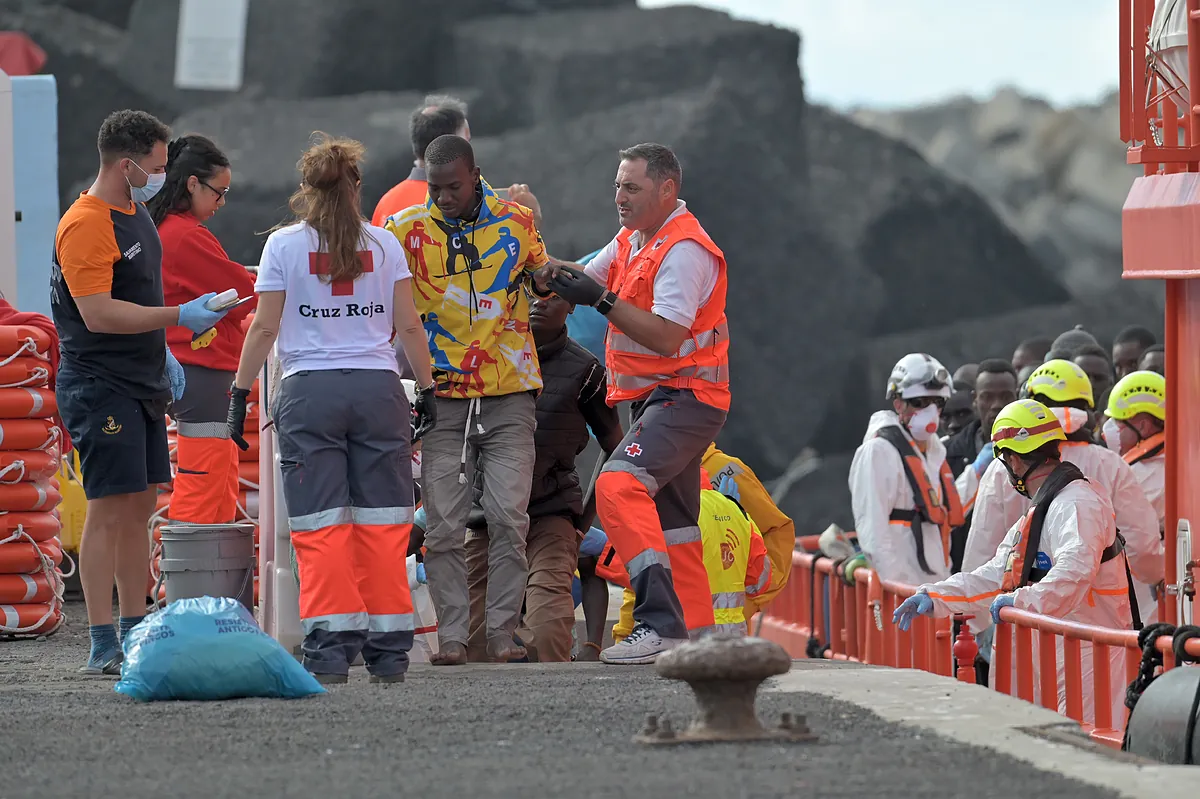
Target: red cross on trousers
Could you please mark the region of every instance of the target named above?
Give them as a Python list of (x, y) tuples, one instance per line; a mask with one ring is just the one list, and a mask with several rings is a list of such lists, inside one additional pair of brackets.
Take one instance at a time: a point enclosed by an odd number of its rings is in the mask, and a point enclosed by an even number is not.
[[(309, 269), (311, 275), (330, 275), (330, 256), (326, 253), (309, 253)], [(354, 280), (337, 280), (330, 283), (333, 296), (354, 296)], [(373, 252), (369, 251), (360, 251), (356, 254), (362, 264), (364, 273), (373, 272)]]
[(643, 450), (638, 443), (634, 442), (627, 446), (625, 449), (626, 454), (632, 457), (636, 457), (642, 454)]

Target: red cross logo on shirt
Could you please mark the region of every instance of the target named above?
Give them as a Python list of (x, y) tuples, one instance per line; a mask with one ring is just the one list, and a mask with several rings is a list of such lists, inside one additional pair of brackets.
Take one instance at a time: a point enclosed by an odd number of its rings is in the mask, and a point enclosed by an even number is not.
[[(326, 253), (309, 253), (309, 266), (311, 275), (330, 275), (330, 256)], [(337, 280), (330, 283), (333, 296), (354, 296), (354, 280)], [(373, 272), (373, 252), (369, 251), (359, 251), (357, 254), (365, 273)]]
[(625, 449), (626, 454), (632, 457), (636, 457), (642, 454), (643, 450), (638, 443), (634, 442), (627, 446)]

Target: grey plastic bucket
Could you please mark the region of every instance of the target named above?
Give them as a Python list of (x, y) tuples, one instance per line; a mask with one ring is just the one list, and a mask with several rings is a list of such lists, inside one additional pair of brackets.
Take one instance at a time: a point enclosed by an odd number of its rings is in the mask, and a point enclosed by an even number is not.
[(160, 562), (160, 581), (166, 586), (166, 601), (207, 596), (236, 598), (253, 613), (253, 574), (256, 562), (253, 524), (204, 524), (171, 523), (161, 527), (162, 556)]

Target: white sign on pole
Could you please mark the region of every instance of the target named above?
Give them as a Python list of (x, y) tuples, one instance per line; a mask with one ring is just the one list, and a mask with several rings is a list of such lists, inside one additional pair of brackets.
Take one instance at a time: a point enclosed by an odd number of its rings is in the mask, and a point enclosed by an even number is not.
[(245, 41), (249, 0), (179, 0), (180, 6), (175, 73), (176, 88), (226, 91), (238, 91), (243, 83)]

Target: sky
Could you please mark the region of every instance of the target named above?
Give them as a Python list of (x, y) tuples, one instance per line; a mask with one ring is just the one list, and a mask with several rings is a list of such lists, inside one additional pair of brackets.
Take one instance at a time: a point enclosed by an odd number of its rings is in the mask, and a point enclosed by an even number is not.
[(724, 10), (735, 16), (795, 29), (802, 33), (801, 64), (809, 99), (836, 107), (870, 106), (883, 108), (912, 106), (962, 94), (983, 97), (1006, 85), (1060, 105), (1092, 102), (1117, 84), (1118, 3), (1114, 0), (638, 0), (643, 7), (689, 4)]

